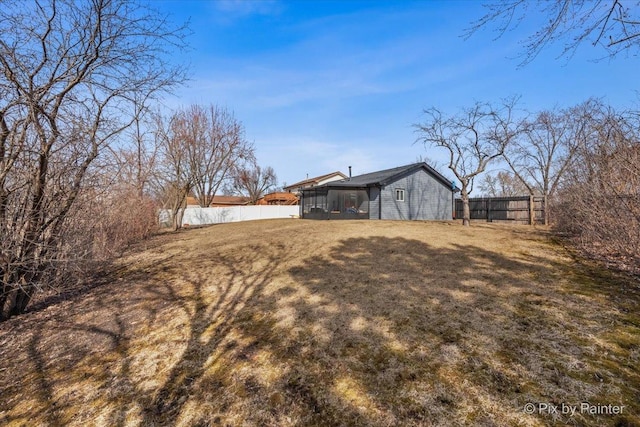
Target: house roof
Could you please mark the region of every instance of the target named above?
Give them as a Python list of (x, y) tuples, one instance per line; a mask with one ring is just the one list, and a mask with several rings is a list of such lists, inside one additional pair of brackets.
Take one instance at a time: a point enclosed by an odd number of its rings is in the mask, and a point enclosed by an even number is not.
[(349, 179), (347, 178), (339, 181), (335, 181), (322, 185), (322, 187), (354, 187), (383, 186), (395, 180), (403, 175), (411, 173), (419, 169), (424, 169), (430, 174), (444, 185), (456, 191), (460, 190), (450, 181), (425, 162), (420, 162), (407, 165), (356, 176)]
[(284, 189), (296, 189), (304, 187), (313, 186), (333, 176), (341, 176), (344, 180), (348, 177), (340, 171), (336, 171), (331, 173), (311, 178), (306, 179), (302, 181), (284, 187)]

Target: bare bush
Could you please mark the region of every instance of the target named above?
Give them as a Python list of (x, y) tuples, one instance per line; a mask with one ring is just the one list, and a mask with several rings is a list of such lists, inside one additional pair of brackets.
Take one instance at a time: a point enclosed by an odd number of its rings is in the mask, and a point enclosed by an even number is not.
[(87, 229), (74, 224), (80, 200), (91, 192), (91, 182), (86, 179), (95, 169), (95, 163), (132, 123), (133, 112), (129, 111), (131, 99), (149, 99), (183, 80), (183, 72), (166, 61), (170, 49), (181, 42), (181, 31), (169, 25), (164, 18), (135, 3), (124, 0), (102, 0), (90, 2), (78, 2), (70, 0), (51, 0), (31, 3), (3, 1), (0, 13), (0, 248), (2, 288), (0, 295), (0, 320), (24, 312), (32, 297), (38, 290), (60, 286), (76, 262), (93, 256), (87, 245), (76, 245), (76, 238), (85, 239), (80, 233)]
[(640, 272), (640, 142), (638, 133), (639, 125), (637, 116), (616, 113), (613, 109), (605, 109), (598, 115), (594, 115), (590, 124), (590, 140), (581, 146), (560, 192), (554, 215), (557, 229), (573, 236), (582, 249), (593, 255), (603, 258), (624, 268)]
[[(140, 196), (133, 186), (119, 185), (111, 189), (102, 197), (95, 199), (93, 194), (89, 193), (81, 195), (83, 199), (78, 205), (77, 214), (71, 221), (77, 225), (76, 231), (83, 233), (86, 243), (86, 248), (91, 254), (91, 261), (102, 261), (119, 255), (132, 244), (148, 237), (158, 229), (157, 207), (154, 201), (148, 196)], [(89, 224), (85, 224), (86, 219), (79, 219), (78, 215), (88, 216)]]

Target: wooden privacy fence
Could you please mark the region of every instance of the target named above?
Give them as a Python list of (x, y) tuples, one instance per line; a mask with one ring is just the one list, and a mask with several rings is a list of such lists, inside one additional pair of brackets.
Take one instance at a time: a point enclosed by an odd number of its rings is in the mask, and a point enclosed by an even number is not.
[[(485, 220), (489, 222), (513, 222), (525, 224), (545, 224), (545, 197), (521, 196), (516, 197), (469, 198), (470, 219), (481, 220)], [(455, 218), (462, 219), (463, 215), (463, 204), (461, 199), (455, 199)]]

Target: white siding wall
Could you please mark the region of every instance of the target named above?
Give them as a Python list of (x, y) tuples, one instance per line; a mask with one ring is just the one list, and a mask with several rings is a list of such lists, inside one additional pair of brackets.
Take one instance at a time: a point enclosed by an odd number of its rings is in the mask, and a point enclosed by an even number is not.
[(318, 181), (317, 186), (322, 185), (329, 182), (338, 181), (344, 179), (341, 175), (335, 175), (322, 180)]

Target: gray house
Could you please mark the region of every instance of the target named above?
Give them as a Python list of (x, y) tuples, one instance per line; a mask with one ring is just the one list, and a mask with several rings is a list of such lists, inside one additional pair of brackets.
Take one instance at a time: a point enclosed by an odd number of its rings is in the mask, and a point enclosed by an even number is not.
[(443, 220), (452, 219), (454, 208), (454, 193), (458, 190), (454, 184), (425, 163), (417, 163), (352, 177), (301, 190), (300, 217), (311, 219), (383, 219), (406, 220)]

